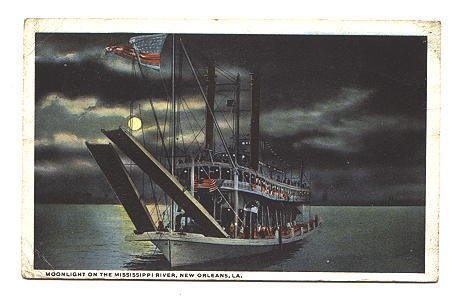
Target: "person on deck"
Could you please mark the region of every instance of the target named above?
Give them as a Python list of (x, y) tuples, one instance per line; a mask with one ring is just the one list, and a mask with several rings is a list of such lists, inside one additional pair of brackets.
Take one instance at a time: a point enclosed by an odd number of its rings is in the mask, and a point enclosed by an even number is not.
[(157, 223), (157, 231), (164, 231), (164, 225), (162, 221), (160, 219)]

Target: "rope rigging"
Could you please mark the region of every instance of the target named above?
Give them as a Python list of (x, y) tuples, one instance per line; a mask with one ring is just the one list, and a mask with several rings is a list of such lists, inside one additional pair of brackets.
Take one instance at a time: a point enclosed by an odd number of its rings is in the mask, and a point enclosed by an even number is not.
[[(151, 217), (155, 210), (158, 216), (159, 219), (161, 216), (157, 203), (158, 203), (160, 199), (156, 196), (155, 189), (153, 183), (153, 182), (148, 175), (148, 180), (150, 184), (151, 191), (152, 197), (155, 202), (154, 208), (153, 209), (150, 213)], [(141, 132), (142, 130), (142, 138), (143, 144), (146, 148), (146, 141), (144, 131), (144, 125), (142, 121)], [(145, 185), (145, 181), (144, 179), (147, 175), (143, 172), (142, 180), (143, 190), (143, 198), (145, 195), (144, 189)], [(140, 117), (142, 116), (141, 110), (141, 106), (139, 105), (138, 105)]]
[[(157, 154), (157, 145), (160, 137), (162, 148), (163, 148), (164, 156), (167, 160), (170, 168), (171, 164), (167, 150), (164, 140), (165, 136), (165, 129), (167, 121), (168, 100), (166, 98), (166, 112), (164, 122), (165, 122), (164, 129), (164, 133), (161, 129), (152, 98), (151, 91), (150, 87), (148, 99), (150, 103), (153, 116), (156, 124), (157, 132), (157, 137), (155, 145), (156, 152)], [(165, 217), (169, 208), (169, 204), (167, 198), (167, 196), (164, 192), (164, 202), (166, 209), (161, 213), (159, 209), (159, 203), (161, 203), (161, 197), (157, 196), (156, 190), (152, 181), (148, 175), (148, 180), (150, 184), (151, 194), (152, 198), (154, 201), (154, 207), (150, 213), (152, 216), (155, 210), (159, 220), (164, 220)], [(146, 77), (143, 71), (141, 64), (139, 60), (139, 56), (137, 56), (139, 69), (142, 77), (144, 86), (148, 86), (149, 82)], [(145, 147), (149, 147), (146, 141), (144, 130), (145, 128), (142, 122), (141, 133), (142, 131), (142, 140)], [(143, 192), (142, 197), (145, 198), (145, 182), (144, 178), (147, 176), (144, 172), (142, 178)], [(132, 69), (135, 77), (138, 81), (135, 65), (135, 60), (132, 63)], [(133, 100), (130, 104), (130, 116), (132, 116), (134, 112), (134, 104)], [(165, 84), (163, 79), (161, 77), (161, 82), (167, 97), (168, 93), (167, 88)], [(140, 118), (142, 118), (141, 107), (139, 104), (138, 109), (139, 107)], [(132, 165), (130, 165), (130, 171), (132, 174)]]
[[(161, 139), (161, 142), (166, 159), (169, 166), (171, 166), (171, 163), (164, 140), (164, 136), (161, 131), (159, 122), (154, 105), (151, 95), (149, 95), (149, 100), (151, 107), (154, 119), (156, 124), (157, 130)], [(143, 72), (143, 71), (139, 56), (139, 54), (137, 51), (137, 57), (140, 71), (142, 78), (144, 82), (148, 82), (146, 76)], [(149, 93), (151, 93), (151, 89), (150, 87)]]
[[(175, 169), (175, 160), (171, 161), (171, 157), (168, 150), (166, 133), (168, 129), (170, 98), (172, 97), (173, 101), (173, 106), (176, 110), (175, 116), (172, 116), (173, 126), (172, 130), (173, 134), (172, 142), (174, 148), (176, 141), (180, 144), (179, 151), (185, 155), (196, 152), (200, 153), (206, 151), (198, 140), (199, 135), (205, 135), (205, 131), (206, 125), (201, 124), (195, 113), (189, 106), (189, 104), (182, 93), (184, 89), (182, 85), (182, 67), (184, 62), (181, 57), (179, 61), (179, 73), (177, 85), (178, 97), (176, 103), (174, 95), (170, 96), (166, 81), (163, 77), (161, 70), (158, 71), (161, 84), (166, 97), (166, 105), (164, 118), (163, 122), (157, 113), (152, 93), (153, 91), (149, 76), (143, 70), (139, 52), (135, 50), (136, 57), (132, 62), (132, 72), (138, 83), (143, 89), (147, 89), (148, 98), (156, 128), (155, 154), (159, 154), (163, 159), (167, 160), (167, 165), (171, 168)], [(201, 74), (200, 69), (193, 64), (181, 40), (179, 40), (187, 62), (195, 78), (202, 97), (206, 105), (205, 110), (212, 116), (214, 124), (220, 139), (233, 167), (236, 167), (228, 148), (217, 119), (216, 120), (215, 111), (221, 113), (222, 118), (226, 123), (230, 133), (234, 136), (234, 131), (233, 127), (228, 119), (233, 114), (233, 108), (228, 109), (229, 113), (223, 108), (222, 100), (215, 100), (215, 107), (210, 107), (207, 102), (206, 94), (200, 82)], [(156, 213), (158, 220), (165, 220), (171, 208), (169, 204), (168, 197), (165, 192), (161, 193), (150, 178), (146, 179), (146, 175), (144, 172), (141, 179), (143, 187), (142, 199), (146, 197), (145, 186), (149, 184), (150, 197), (154, 200), (154, 207), (150, 209), (150, 215)], [(215, 70), (220, 77), (232, 82), (236, 82), (237, 77), (215, 64)], [(135, 106), (135, 101), (130, 101), (130, 117), (139, 112), (140, 120), (143, 117), (141, 105)], [(148, 148), (148, 142), (147, 133), (148, 125), (142, 123), (140, 128), (142, 141), (143, 145)], [(217, 188), (219, 194), (230, 209), (234, 210), (221, 191)], [(159, 203), (164, 197), (165, 210), (160, 210)], [(229, 99), (233, 97), (221, 94), (224, 98)], [(193, 140), (187, 139), (187, 135), (193, 136)], [(184, 136), (184, 131), (191, 131), (191, 134), (187, 133)], [(162, 152), (159, 148), (159, 142), (161, 142)], [(138, 76), (137, 68), (138, 68), (141, 79)], [(133, 168), (130, 164), (130, 172)], [(172, 158), (176, 158), (174, 154)], [(172, 219), (173, 214), (170, 214)]]
[[(213, 62), (212, 59), (211, 59), (204, 55), (202, 50), (200, 48), (190, 45), (190, 49), (195, 56), (197, 56), (202, 59), (203, 64), (206, 65)], [(233, 74), (225, 70), (220, 66), (216, 64), (215, 65), (215, 70), (216, 68), (221, 75), (222, 75), (227, 79), (232, 82), (236, 82), (236, 76)]]

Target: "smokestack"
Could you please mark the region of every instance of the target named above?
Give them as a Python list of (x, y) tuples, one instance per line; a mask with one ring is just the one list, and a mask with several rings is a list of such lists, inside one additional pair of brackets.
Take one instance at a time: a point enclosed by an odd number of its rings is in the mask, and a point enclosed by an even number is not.
[[(216, 84), (215, 77), (215, 66), (213, 62), (210, 62), (208, 67), (207, 82), (207, 101), (210, 108), (214, 112), (215, 88)], [(214, 120), (207, 106), (206, 109), (206, 121), (205, 144), (205, 149), (210, 150), (214, 150)]]
[(261, 95), (259, 84), (260, 84), (260, 79), (258, 74), (252, 73), (251, 76), (251, 114), (250, 137), (250, 167), (255, 170), (258, 170), (259, 158), (259, 148), (260, 134), (259, 115)]
[(303, 184), (304, 170), (303, 159), (301, 159), (300, 170), (300, 185), (302, 189)]

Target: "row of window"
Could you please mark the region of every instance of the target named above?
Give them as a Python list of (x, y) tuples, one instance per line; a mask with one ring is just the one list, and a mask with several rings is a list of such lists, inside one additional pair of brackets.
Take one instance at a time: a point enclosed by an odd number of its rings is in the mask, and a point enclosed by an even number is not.
[[(302, 196), (307, 196), (309, 193), (305, 191), (297, 191), (274, 185), (267, 181), (263, 178), (256, 176), (256, 174), (246, 171), (240, 171), (239, 182), (250, 184), (251, 188), (274, 196), (276, 195), (286, 199), (297, 195)], [(226, 168), (217, 166), (196, 166), (194, 169), (194, 175), (198, 180), (207, 179), (205, 178), (218, 179), (233, 180), (233, 174), (230, 168)], [(176, 175), (182, 183), (190, 183), (190, 168), (184, 168), (182, 169), (178, 169)]]

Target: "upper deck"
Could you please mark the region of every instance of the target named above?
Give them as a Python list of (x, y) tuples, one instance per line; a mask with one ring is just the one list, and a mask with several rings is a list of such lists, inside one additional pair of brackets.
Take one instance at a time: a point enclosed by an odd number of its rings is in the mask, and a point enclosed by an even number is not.
[[(301, 203), (309, 201), (311, 196), (310, 189), (304, 185), (294, 182), (289, 179), (280, 179), (276, 180), (266, 175), (243, 166), (238, 166), (237, 169), (239, 175), (238, 186), (239, 192), (254, 194), (275, 201)], [(198, 183), (205, 179), (214, 179), (219, 189), (224, 190), (234, 190), (234, 177), (233, 179), (234, 170), (230, 164), (222, 162), (214, 162), (202, 161), (204, 162), (185, 163), (183, 162), (176, 165), (176, 174), (179, 180), (184, 186), (189, 187), (191, 182), (190, 177), (192, 166), (194, 169), (194, 182)]]

